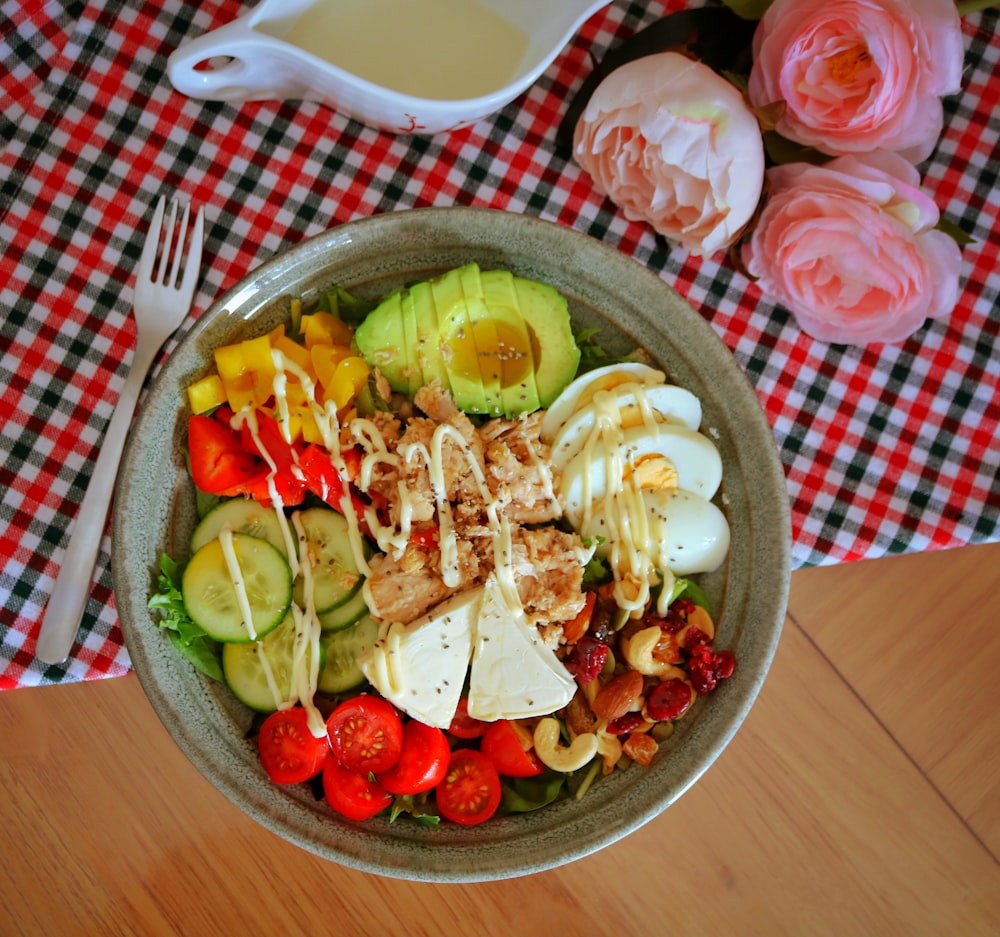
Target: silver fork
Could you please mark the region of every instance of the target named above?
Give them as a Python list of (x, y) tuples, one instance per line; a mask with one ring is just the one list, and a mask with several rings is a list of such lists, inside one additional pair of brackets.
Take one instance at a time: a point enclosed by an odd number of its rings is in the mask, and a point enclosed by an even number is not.
[[(99, 455), (47, 607), (36, 646), (36, 656), (45, 663), (58, 664), (67, 658), (76, 637), (90, 591), (93, 573), (106, 522), (123, 448), (143, 383), (159, 349), (187, 317), (192, 304), (200, 268), (204, 226), (203, 210), (198, 209), (185, 258), (185, 246), (191, 206), (185, 205), (179, 227), (177, 223), (178, 202), (173, 202), (164, 229), (165, 197), (160, 197), (146, 238), (136, 276), (133, 305), (138, 337), (131, 367), (103, 441)], [(156, 262), (162, 234), (163, 241), (158, 268)]]

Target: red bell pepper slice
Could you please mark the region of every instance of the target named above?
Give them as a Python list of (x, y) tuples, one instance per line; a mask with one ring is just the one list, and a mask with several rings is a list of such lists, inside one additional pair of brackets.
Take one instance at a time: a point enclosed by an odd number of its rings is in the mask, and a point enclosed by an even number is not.
[(439, 545), (439, 528), (435, 526), (427, 529), (412, 532), (410, 538), (410, 542), (416, 545), (429, 549), (437, 549)]
[[(191, 440), (193, 427), (195, 441), (202, 439), (211, 439), (214, 448), (226, 452), (229, 463), (238, 465), (239, 472), (220, 473), (215, 480), (207, 478), (209, 460), (192, 458), (192, 476), (197, 486), (208, 493), (224, 497), (242, 497), (250, 498), (266, 507), (272, 506), (271, 487), (267, 481), (272, 469), (262, 457), (245, 422), (239, 430), (232, 428), (233, 411), (225, 406), (219, 406), (210, 417), (202, 416), (193, 417), (189, 426), (189, 449), (195, 450)], [(283, 506), (296, 506), (304, 500), (306, 489), (305, 481), (291, 468), (295, 463), (295, 452), (282, 435), (277, 421), (265, 414), (257, 413), (261, 442), (278, 467), (274, 479), (274, 487)], [(213, 485), (212, 489), (203, 488), (204, 483)]]
[(195, 415), (190, 418), (188, 428), (188, 446), (192, 479), (199, 489), (209, 494), (221, 495), (230, 489), (247, 483), (258, 470), (257, 459), (243, 449), (239, 434), (212, 417)]
[(267, 460), (269, 458), (274, 464), (279, 474), (291, 471), (298, 461), (302, 448), (287, 441), (276, 418), (258, 410), (256, 414), (256, 440), (251, 429), (251, 420), (244, 421), (241, 428), (244, 449)]
[[(268, 479), (271, 472), (270, 466), (258, 459), (260, 469), (245, 482), (219, 494), (229, 497), (242, 496), (250, 498), (265, 507), (270, 507), (274, 504)], [(286, 472), (276, 474), (274, 478), (274, 486), (282, 506), (289, 507), (301, 504), (304, 499), (307, 488), (305, 482)]]
[(243, 496), (254, 500), (266, 507), (272, 506), (271, 487), (268, 482), (272, 470), (261, 449), (265, 450), (275, 466), (274, 475), (274, 487), (283, 506), (295, 506), (303, 501), (306, 490), (305, 481), (296, 469), (298, 448), (288, 443), (281, 432), (280, 425), (274, 417), (260, 411), (256, 411), (257, 437), (260, 441), (259, 447), (247, 421), (243, 422), (238, 430), (232, 429), (233, 411), (222, 405), (214, 411), (211, 417), (233, 434), (242, 450), (253, 459), (254, 471), (234, 485), (215, 493), (228, 497)]
[(353, 482), (357, 480), (361, 473), (362, 457), (361, 449), (357, 446), (341, 451), (341, 456), (346, 467), (349, 481)]
[(232, 428), (232, 421), (234, 414), (231, 408), (225, 405), (221, 405), (211, 412), (211, 418), (228, 428)]
[[(307, 488), (336, 510), (342, 512), (341, 504), (345, 491), (345, 483), (330, 454), (323, 446), (313, 443), (306, 447), (299, 460), (299, 467), (304, 475)], [(356, 514), (363, 521), (367, 507), (364, 501), (351, 491), (351, 496)], [(352, 449), (342, 453), (349, 470), (352, 463), (360, 464), (360, 453)]]

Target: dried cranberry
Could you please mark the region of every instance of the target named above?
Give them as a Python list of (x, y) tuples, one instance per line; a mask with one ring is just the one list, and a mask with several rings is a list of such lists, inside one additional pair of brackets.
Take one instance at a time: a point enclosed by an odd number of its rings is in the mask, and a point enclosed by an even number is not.
[(669, 609), (686, 620), (694, 610), (696, 606), (692, 600), (680, 598), (671, 604)]
[(683, 645), (685, 649), (689, 650), (695, 646), (701, 644), (706, 645), (710, 644), (711, 639), (706, 633), (696, 626), (693, 625), (687, 629), (684, 635), (684, 641)]
[(680, 678), (673, 678), (662, 682), (655, 687), (646, 698), (646, 711), (651, 719), (661, 722), (675, 720), (684, 714), (692, 704), (691, 687)]
[(643, 723), (642, 715), (637, 712), (628, 712), (621, 716), (610, 721), (607, 726), (607, 731), (613, 735), (626, 735)]
[(710, 692), (715, 688), (717, 681), (713, 665), (714, 654), (708, 645), (698, 644), (690, 649), (690, 659), (688, 663), (688, 674), (692, 685), (698, 694), (704, 695)]
[(735, 664), (735, 659), (731, 651), (727, 650), (715, 653), (708, 644), (697, 644), (690, 650), (691, 655), (688, 665), (688, 672), (692, 685), (700, 696), (709, 693), (715, 689), (720, 679), (728, 678), (734, 672)]
[(609, 646), (604, 642), (593, 637), (586, 635), (577, 642), (563, 661), (565, 667), (576, 678), (579, 683), (584, 684), (592, 682), (602, 670), (607, 660), (609, 652)]
[(645, 616), (644, 621), (647, 626), (657, 625), (665, 632), (674, 634), (682, 630), (687, 624), (688, 617), (694, 609), (694, 603), (686, 599), (678, 599), (667, 609), (666, 614), (662, 616), (656, 613), (650, 613)]

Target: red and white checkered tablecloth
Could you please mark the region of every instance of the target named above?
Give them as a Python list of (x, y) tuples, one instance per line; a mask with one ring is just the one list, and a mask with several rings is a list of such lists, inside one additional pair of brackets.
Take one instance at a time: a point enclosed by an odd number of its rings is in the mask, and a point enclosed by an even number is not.
[(129, 670), (112, 592), (107, 531), (78, 643), (64, 666), (46, 666), (33, 659), (35, 635), (132, 353), (131, 286), (147, 212), (158, 195), (178, 193), (207, 208), (204, 275), (193, 315), (258, 264), (296, 242), (351, 219), (420, 206), (476, 205), (535, 215), (581, 230), (634, 257), (675, 287), (711, 323), (748, 375), (772, 424), (789, 483), (796, 567), (997, 540), (1000, 535), (1000, 273), (998, 269), (1000, 41), (996, 10), (968, 16), (963, 24), (966, 52), (964, 91), (945, 100), (946, 124), (938, 149), (924, 167), (925, 183), (945, 216), (976, 240), (964, 250), (964, 288), (953, 315), (920, 331), (902, 347), (847, 348), (815, 342), (720, 258), (700, 259), (662, 245), (644, 225), (628, 222), (554, 142), (557, 125), (595, 56), (681, 3), (617, 1), (591, 18), (530, 91), (496, 115), (462, 131), (430, 138), (399, 137), (370, 129), (316, 104), (266, 102), (237, 106), (193, 101), (174, 91), (165, 76), (166, 58), (180, 43), (246, 12), (239, 0), (96, 0), (80, 2), (0, 0), (0, 179), (1, 317), (0, 328), (0, 595), (0, 688), (116, 676)]

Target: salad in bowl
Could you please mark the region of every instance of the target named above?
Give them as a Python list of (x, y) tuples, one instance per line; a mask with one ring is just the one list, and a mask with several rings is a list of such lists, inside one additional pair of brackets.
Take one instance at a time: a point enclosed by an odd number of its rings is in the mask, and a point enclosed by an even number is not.
[[(349, 224), (275, 259), (227, 293), (183, 341), (152, 390), (130, 444), (115, 513), (115, 582), (123, 628), (136, 669), (165, 726), (208, 778), (252, 816), (309, 850), (366, 870), (423, 880), (478, 881), (550, 867), (606, 845), (660, 812), (704, 771), (735, 731), (758, 690), (777, 640), (787, 588), (787, 507), (771, 441), (752, 393), (711, 330), (667, 290), (672, 342), (662, 344), (662, 324), (642, 321), (667, 288), (622, 255), (558, 226), (492, 211), (426, 210)], [(173, 442), (164, 453), (143, 422)]]
[(627, 359), (580, 373), (581, 353), (564, 297), (546, 284), (470, 263), (395, 291), (369, 309), (341, 287), (323, 294), (315, 311), (294, 305), (290, 321), (266, 334), (214, 349), (214, 370), (188, 386), (187, 456), (203, 513), (184, 559), (164, 558), (161, 590), (152, 598), (177, 648), (254, 710), (266, 715), (256, 734), (262, 765), (275, 784), (318, 781), (331, 809), (352, 820), (410, 812), (426, 823), (479, 824), (500, 811), (536, 809), (571, 787), (580, 798), (596, 778), (633, 762), (647, 767), (677, 720), (735, 670), (733, 653), (714, 648), (715, 625), (706, 598), (686, 576), (718, 569), (728, 553), (730, 531), (724, 512), (712, 502), (722, 483), (722, 458), (701, 428), (700, 400), (647, 363)]

